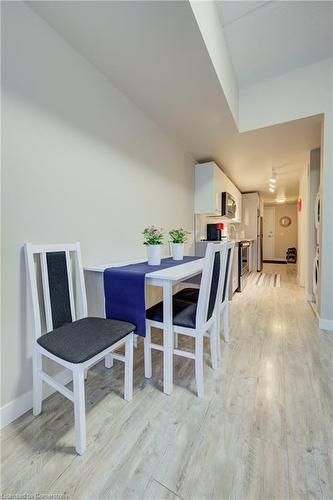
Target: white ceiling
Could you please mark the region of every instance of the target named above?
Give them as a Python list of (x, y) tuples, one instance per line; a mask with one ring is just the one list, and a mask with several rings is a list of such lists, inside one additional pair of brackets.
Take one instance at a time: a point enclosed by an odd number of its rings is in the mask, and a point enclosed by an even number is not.
[(216, 1), (228, 48), (240, 88), (242, 88), (287, 72), (293, 69), (333, 57), (333, 1)]
[(258, 190), (264, 193), (268, 201), (267, 186), (272, 166), (288, 163), (292, 171), (279, 182), (285, 186), (287, 196), (291, 199), (297, 198), (299, 170), (307, 163), (306, 151), (320, 145), (320, 117), (315, 117), (241, 134), (237, 130), (190, 6), (188, 2), (151, 1), (147, 2), (83, 1), (58, 1), (38, 2), (26, 2), (53, 28), (159, 125), (183, 144), (188, 152), (198, 161), (213, 159), (218, 162), (243, 192)]
[(256, 10), (266, 4), (270, 3), (268, 0), (264, 1), (243, 1), (231, 0), (227, 1), (217, 0), (216, 2), (220, 11), (220, 15), (221, 21), (223, 27), (234, 22), (247, 14)]

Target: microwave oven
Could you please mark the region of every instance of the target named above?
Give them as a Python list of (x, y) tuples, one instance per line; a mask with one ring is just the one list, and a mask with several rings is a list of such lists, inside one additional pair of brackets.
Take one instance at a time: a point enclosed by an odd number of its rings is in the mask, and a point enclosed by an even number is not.
[(236, 217), (236, 212), (237, 208), (236, 201), (232, 195), (226, 192), (222, 192), (221, 212), (221, 216), (233, 219)]

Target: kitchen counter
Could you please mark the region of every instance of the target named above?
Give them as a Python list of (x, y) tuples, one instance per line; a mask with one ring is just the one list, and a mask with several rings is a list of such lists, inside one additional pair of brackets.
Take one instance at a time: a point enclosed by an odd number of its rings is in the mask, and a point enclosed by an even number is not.
[[(236, 239), (232, 239), (228, 240), (224, 239), (220, 241), (235, 241), (235, 254), (238, 255), (239, 245), (240, 242), (246, 241), (250, 243), (249, 248), (249, 271), (251, 272), (255, 270), (253, 263), (253, 257), (254, 245), (255, 239), (245, 238), (240, 238)], [(195, 241), (195, 255), (197, 256), (204, 257), (205, 255), (207, 245), (210, 241), (207, 240)], [(239, 257), (235, 258), (235, 262), (234, 269), (238, 258)], [(236, 283), (236, 275), (234, 279)]]
[[(203, 257), (204, 256), (206, 251), (207, 243), (208, 243), (212, 242), (207, 240), (202, 240), (200, 241), (196, 241), (195, 244), (195, 255)], [(239, 248), (238, 247), (240, 242), (245, 241), (247, 241), (252, 244), (250, 246), (251, 257), (252, 255), (252, 251), (254, 239), (248, 239), (242, 238), (244, 239), (232, 239), (230, 240), (224, 239), (220, 241), (234, 241), (235, 243), (235, 247)]]
[[(224, 238), (220, 241), (234, 241), (235, 243), (239, 243), (244, 241), (251, 242), (255, 241), (255, 239), (246, 238), (232, 239)], [(204, 243), (213, 242), (210, 240), (200, 240), (195, 243)]]

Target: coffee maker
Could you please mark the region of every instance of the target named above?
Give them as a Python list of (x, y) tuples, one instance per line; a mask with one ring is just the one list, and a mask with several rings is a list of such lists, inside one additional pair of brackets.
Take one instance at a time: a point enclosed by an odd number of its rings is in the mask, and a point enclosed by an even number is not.
[(222, 223), (216, 223), (214, 224), (207, 224), (207, 241), (221, 241), (222, 237), (222, 231), (224, 228), (224, 224)]

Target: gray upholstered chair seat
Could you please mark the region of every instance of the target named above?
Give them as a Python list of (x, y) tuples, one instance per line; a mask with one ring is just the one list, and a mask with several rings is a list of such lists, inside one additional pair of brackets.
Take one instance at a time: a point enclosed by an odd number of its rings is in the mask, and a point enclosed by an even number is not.
[(179, 300), (183, 300), (192, 303), (197, 303), (198, 301), (199, 293), (199, 289), (191, 288), (186, 288), (174, 294), (174, 299)]
[(136, 329), (132, 323), (110, 319), (106, 319), (94, 317), (87, 317), (64, 325), (52, 331), (41, 336), (37, 341), (44, 349), (56, 356), (66, 361), (73, 363), (81, 363), (90, 359), (96, 355), (114, 344)]
[[(178, 326), (190, 328), (195, 328), (196, 322), (196, 316), (197, 304), (190, 303), (186, 301), (173, 299), (173, 324)], [(149, 308), (146, 312), (146, 317), (150, 320), (159, 322), (163, 323), (163, 301)]]

